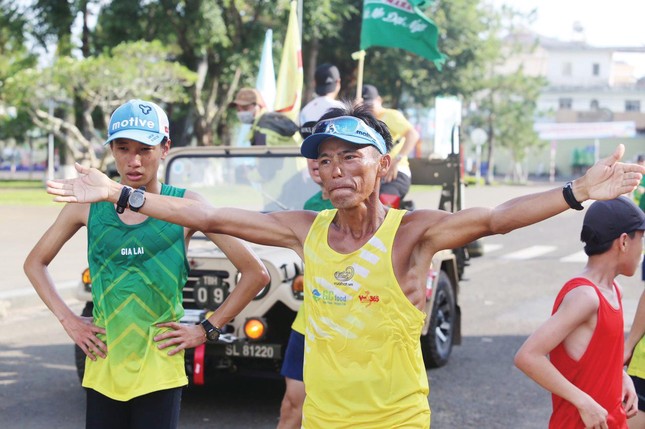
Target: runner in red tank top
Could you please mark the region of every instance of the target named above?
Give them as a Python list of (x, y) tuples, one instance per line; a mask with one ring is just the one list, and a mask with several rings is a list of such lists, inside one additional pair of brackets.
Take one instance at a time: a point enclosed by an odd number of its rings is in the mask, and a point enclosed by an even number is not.
[(620, 197), (614, 200), (594, 202), (589, 208), (584, 219), (581, 236), (589, 260), (581, 275), (567, 282), (555, 300), (552, 316), (527, 339), (515, 356), (515, 365), (552, 394), (553, 410), (549, 424), (549, 428), (594, 428), (627, 429), (627, 419), (637, 413), (637, 400), (632, 380), (623, 370), (623, 349), (624, 335), (621, 291), (614, 278), (619, 275), (633, 276), (638, 266), (643, 248), (643, 231), (645, 227), (645, 214), (628, 198)]

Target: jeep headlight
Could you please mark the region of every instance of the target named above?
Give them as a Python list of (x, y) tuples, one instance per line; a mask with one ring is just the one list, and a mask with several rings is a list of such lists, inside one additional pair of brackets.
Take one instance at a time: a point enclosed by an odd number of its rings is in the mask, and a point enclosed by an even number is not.
[(245, 321), (244, 327), (244, 332), (246, 336), (249, 340), (257, 341), (263, 339), (266, 334), (266, 330), (267, 326), (264, 320), (260, 318), (250, 318)]
[(90, 291), (91, 289), (91, 277), (89, 268), (86, 268), (82, 273), (82, 281), (84, 285), (84, 287), (86, 291)]
[(294, 277), (292, 281), (291, 288), (293, 295), (296, 299), (302, 300), (304, 295), (304, 276), (305, 275), (299, 274)]

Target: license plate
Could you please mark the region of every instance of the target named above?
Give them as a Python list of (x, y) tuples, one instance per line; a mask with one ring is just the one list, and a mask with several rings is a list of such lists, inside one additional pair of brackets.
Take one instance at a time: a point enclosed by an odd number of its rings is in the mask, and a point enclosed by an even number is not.
[(255, 358), (264, 359), (282, 359), (281, 350), (281, 346), (276, 344), (262, 344), (240, 343), (233, 343), (231, 344), (227, 344), (225, 348), (225, 355), (231, 357)]

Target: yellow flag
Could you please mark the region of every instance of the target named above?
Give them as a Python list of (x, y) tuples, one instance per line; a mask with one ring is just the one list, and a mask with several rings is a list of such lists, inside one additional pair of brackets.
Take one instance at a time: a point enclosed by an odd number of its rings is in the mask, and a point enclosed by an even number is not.
[(298, 25), (297, 12), (297, 1), (291, 1), (289, 19), (287, 31), (285, 38), (277, 83), (274, 110), (284, 114), (297, 123), (300, 110), (303, 84), (303, 73), (301, 49), (300, 36)]

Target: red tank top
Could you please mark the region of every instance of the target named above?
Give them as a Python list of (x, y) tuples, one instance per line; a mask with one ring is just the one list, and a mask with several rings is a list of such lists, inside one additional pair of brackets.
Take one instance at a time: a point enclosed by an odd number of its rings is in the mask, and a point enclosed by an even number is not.
[[(550, 354), (550, 359), (554, 366), (572, 383), (595, 399), (608, 413), (607, 423), (610, 429), (627, 429), (626, 415), (622, 405), (622, 383), (624, 336), (622, 298), (616, 284), (613, 285), (618, 297), (619, 309), (614, 309), (594, 284), (585, 278), (574, 278), (565, 284), (556, 298), (553, 309), (554, 314), (567, 293), (578, 286), (593, 286), (599, 298), (598, 314), (596, 327), (586, 350), (578, 362), (573, 360), (567, 353), (562, 342)], [(552, 395), (553, 411), (548, 428), (555, 429), (585, 427), (576, 407), (557, 395)]]

